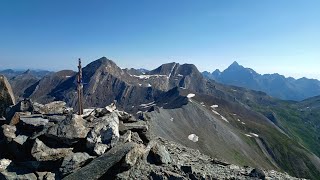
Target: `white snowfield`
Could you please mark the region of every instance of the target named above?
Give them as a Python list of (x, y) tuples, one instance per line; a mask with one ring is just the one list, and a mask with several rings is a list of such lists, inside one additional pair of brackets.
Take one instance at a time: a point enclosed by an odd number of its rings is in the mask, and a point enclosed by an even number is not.
[(187, 99), (188, 98), (196, 97), (194, 96), (196, 95), (191, 93), (187, 95)]
[(148, 108), (156, 105), (154, 100), (153, 102), (152, 102), (145, 104), (141, 104), (140, 107), (144, 108)]
[(259, 135), (254, 133), (251, 133), (249, 134), (255, 137), (259, 137)]
[(213, 105), (209, 107), (213, 108), (218, 108), (220, 106), (216, 105)]
[(166, 75), (158, 75), (160, 74), (152, 75), (131, 75), (130, 73), (130, 76), (139, 78), (140, 79), (147, 79), (155, 77), (155, 78), (164, 77), (168, 78), (168, 76)]
[(223, 120), (229, 123), (229, 122), (225, 117), (221, 115), (222, 120)]
[(216, 112), (218, 111), (212, 110), (213, 113), (217, 115), (220, 115), (220, 113)]
[(198, 142), (199, 138), (198, 136), (194, 134), (190, 134), (188, 137), (189, 140), (194, 142)]
[(254, 133), (250, 133), (248, 134), (244, 134), (248, 137), (254, 137), (258, 138), (259, 136), (259, 135)]

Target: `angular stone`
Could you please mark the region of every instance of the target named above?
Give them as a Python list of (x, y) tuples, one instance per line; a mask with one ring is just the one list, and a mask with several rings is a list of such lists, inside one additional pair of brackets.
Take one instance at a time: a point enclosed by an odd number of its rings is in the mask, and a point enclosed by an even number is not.
[(136, 132), (132, 132), (131, 139), (131, 141), (139, 144), (143, 144), (143, 142), (140, 137), (138, 133)]
[(126, 123), (138, 122), (137, 121), (133, 116), (132, 118), (132, 115), (128, 113), (123, 111), (117, 111), (119, 110), (115, 111), (115, 114), (116, 112), (118, 116), (120, 121), (122, 121)]
[(135, 147), (135, 143), (127, 143), (125, 144), (121, 144), (117, 146), (116, 146), (101, 156), (95, 159), (87, 165), (64, 178), (62, 179), (67, 180), (72, 180), (85, 179), (96, 180), (103, 176), (109, 169), (122, 160), (125, 155)]
[(3, 171), (4, 172), (0, 172), (0, 179), (9, 180), (37, 180), (37, 176), (33, 173), (31, 172), (22, 173), (24, 172), (14, 172), (16, 171), (11, 172)]
[(73, 109), (68, 107), (66, 107), (66, 103), (62, 101), (56, 101), (43, 105), (38, 103), (34, 103), (34, 111), (35, 113), (46, 114), (65, 114), (72, 113), (73, 111)]
[(5, 171), (7, 168), (12, 162), (11, 160), (7, 159), (1, 159), (0, 162), (0, 172)]
[(169, 153), (164, 146), (159, 144), (155, 144), (151, 149), (148, 156), (148, 161), (149, 163), (159, 165), (164, 164), (168, 164), (172, 162), (171, 158)]
[(17, 125), (19, 123), (20, 119), (20, 113), (18, 112), (17, 111), (11, 119), (9, 124), (13, 126)]
[(18, 135), (17, 137), (13, 139), (13, 141), (22, 146), (22, 144), (23, 146), (25, 142), (26, 142), (28, 138), (28, 136), (22, 135)]
[(116, 110), (116, 106), (115, 103), (111, 103), (111, 104), (105, 107), (105, 109), (109, 111), (110, 112), (112, 112)]
[(86, 164), (94, 158), (95, 157), (88, 155), (90, 154), (84, 153), (72, 153), (74, 154), (70, 154), (64, 158), (63, 162), (61, 166), (60, 171), (61, 172), (63, 176), (67, 175), (82, 167), (82, 166)]
[(85, 121), (81, 116), (77, 115), (71, 115), (73, 116), (68, 116), (66, 119), (51, 127), (47, 130), (46, 136), (50, 137), (55, 138), (64, 142), (65, 143), (70, 145), (75, 143), (82, 139), (86, 138), (87, 135), (89, 131), (89, 129), (85, 127), (84, 122), (85, 124)]
[(128, 167), (129, 168), (133, 167), (137, 162), (140, 159), (142, 159), (145, 152), (145, 150), (143, 146), (144, 145), (136, 145), (125, 157), (124, 162), (124, 166)]
[(7, 141), (11, 141), (12, 139), (16, 138), (16, 130), (17, 132), (16, 126), (13, 126), (5, 124), (5, 125), (0, 126), (2, 127), (3, 134), (4, 136), (7, 140)]
[(38, 161), (53, 161), (61, 159), (65, 157), (69, 154), (72, 153), (73, 148), (58, 148), (56, 149), (50, 148), (43, 143), (43, 142), (38, 139), (36, 139), (34, 144), (31, 150), (31, 155)]
[(36, 172), (37, 175), (39, 180), (54, 180), (58, 179), (56, 176), (56, 174), (49, 172)]
[(131, 131), (127, 131), (126, 133), (120, 136), (119, 141), (120, 142), (122, 143), (131, 142), (132, 131), (131, 133)]

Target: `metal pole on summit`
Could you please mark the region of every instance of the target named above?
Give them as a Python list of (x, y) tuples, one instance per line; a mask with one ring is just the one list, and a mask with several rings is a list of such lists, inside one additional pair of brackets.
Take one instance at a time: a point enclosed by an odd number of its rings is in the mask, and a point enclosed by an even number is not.
[(83, 100), (82, 102), (83, 94), (83, 90), (82, 75), (82, 71), (81, 60), (79, 57), (78, 62), (78, 67), (77, 84), (78, 100), (78, 114), (81, 115), (83, 114)]

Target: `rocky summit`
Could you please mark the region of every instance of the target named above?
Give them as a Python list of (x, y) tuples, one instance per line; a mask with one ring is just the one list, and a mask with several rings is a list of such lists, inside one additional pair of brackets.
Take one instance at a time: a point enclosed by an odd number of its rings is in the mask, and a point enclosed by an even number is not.
[(180, 144), (158, 137), (152, 132), (148, 118), (139, 119), (126, 112), (118, 110), (114, 104), (101, 108), (84, 109), (84, 115), (76, 115), (71, 108), (66, 107), (66, 103), (60, 102), (53, 102), (43, 105), (26, 99), (10, 107), (8, 111), (13, 115), (1, 127), (1, 141), (0, 179), (11, 180), (15, 179), (54, 180), (59, 179), (72, 180), (85, 179), (89, 180), (100, 179), (297, 179), (286, 174), (274, 171), (234, 165), (203, 154), (198, 150), (188, 148)]

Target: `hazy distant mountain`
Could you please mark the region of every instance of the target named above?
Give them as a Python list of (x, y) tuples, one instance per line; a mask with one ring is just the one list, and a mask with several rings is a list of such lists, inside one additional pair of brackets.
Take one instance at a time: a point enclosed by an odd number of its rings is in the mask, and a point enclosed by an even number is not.
[(227, 69), (222, 72), (216, 70), (211, 73), (207, 72), (203, 72), (203, 75), (207, 78), (212, 79), (218, 82), (225, 84), (231, 85), (248, 88), (253, 90), (262, 91), (274, 97), (286, 100), (296, 100), (298, 101), (315, 96), (320, 95), (320, 81), (313, 79), (301, 78), (296, 80), (296, 79), (290, 77), (286, 79), (283, 75), (275, 74), (265, 74), (263, 75), (259, 74), (252, 69), (243, 67), (236, 62), (233, 62)]
[(44, 76), (49, 74), (53, 72), (45, 70), (16, 70), (10, 69), (6, 69), (4, 70), (0, 70), (0, 74), (6, 75), (5, 76), (9, 79), (10, 79), (16, 76), (26, 73), (32, 74), (35, 77), (40, 79), (40, 78), (44, 77)]

